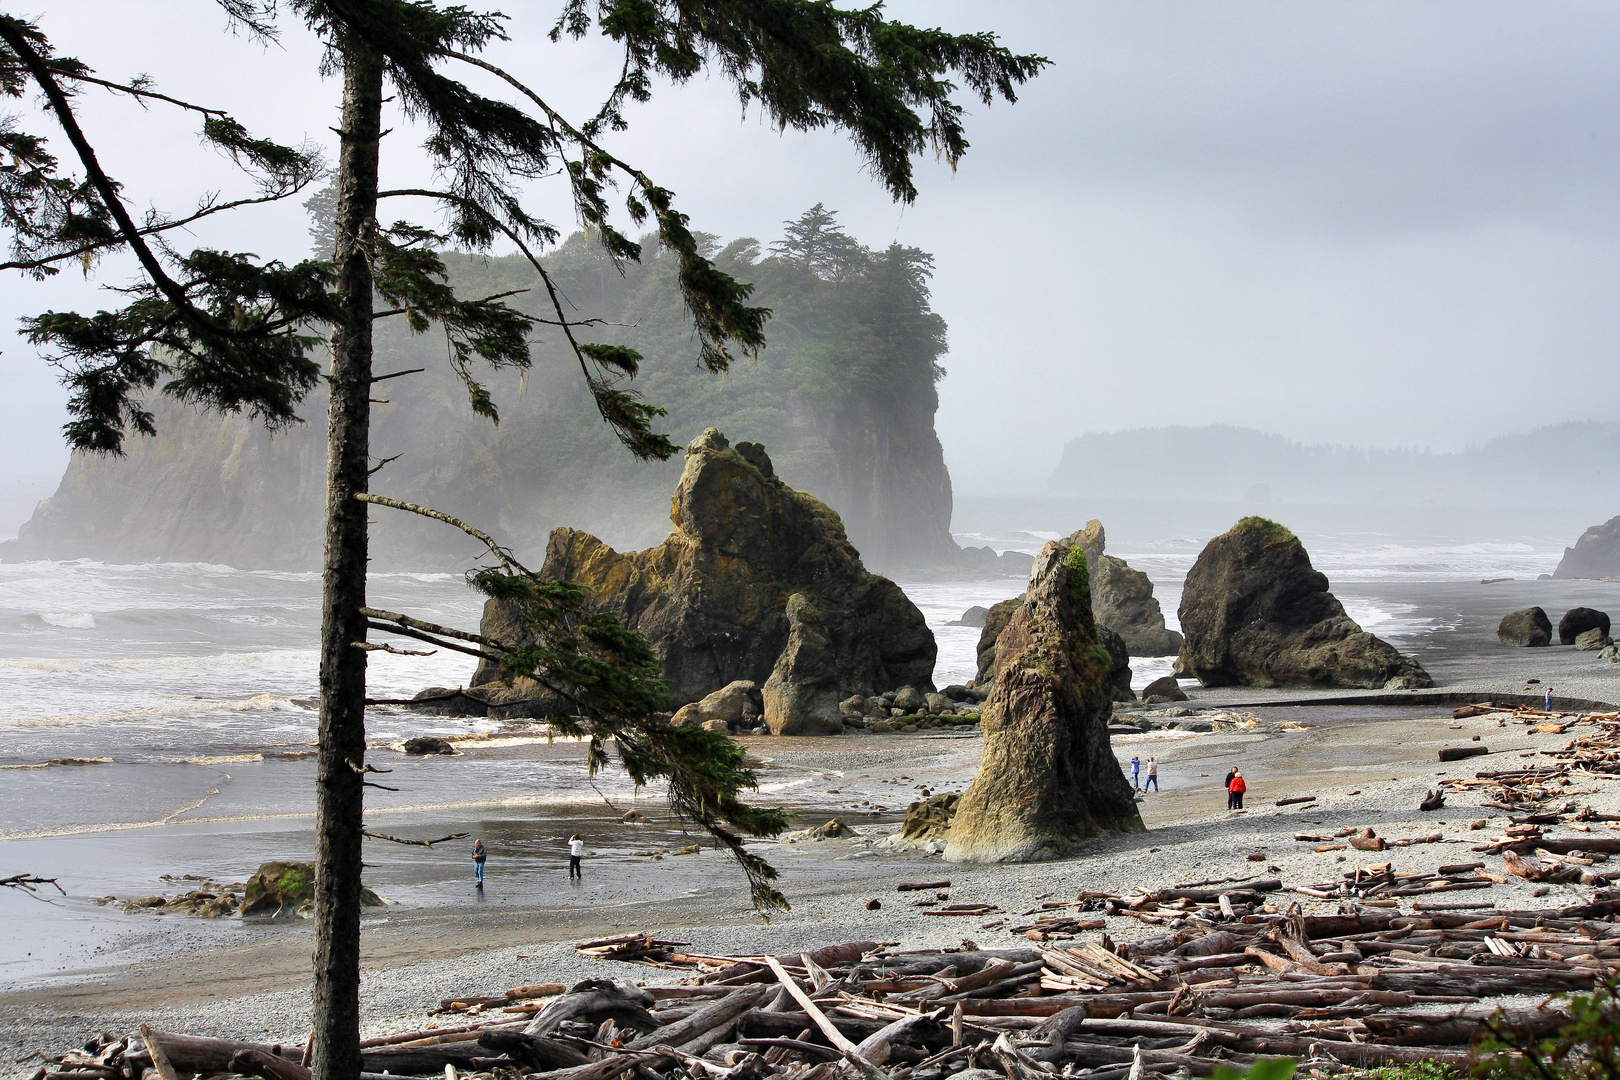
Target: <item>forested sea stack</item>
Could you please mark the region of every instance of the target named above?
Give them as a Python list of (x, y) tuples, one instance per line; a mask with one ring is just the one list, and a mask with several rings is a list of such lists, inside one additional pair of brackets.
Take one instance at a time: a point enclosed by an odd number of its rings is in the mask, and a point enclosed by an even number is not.
[[(849, 695), (874, 695), (908, 685), (930, 690), (937, 647), (921, 613), (892, 581), (866, 571), (837, 514), (809, 494), (794, 490), (777, 478), (764, 447), (744, 442), (732, 447), (722, 433), (709, 428), (687, 448), (685, 466), (672, 501), (673, 532), (657, 548), (619, 553), (592, 535), (567, 527), (552, 531), (542, 577), (577, 581), (591, 589), (598, 604), (650, 639), (676, 706), (695, 701), (740, 679), (763, 686), (765, 721), (776, 734), (835, 734), (843, 729), (838, 703)], [(493, 637), (511, 638), (514, 624), (497, 600), (487, 601), (482, 628)], [(500, 672), (485, 662), (472, 680), (475, 687), (499, 681)]]
[(1099, 642), (1092, 612), (1087, 562), (1083, 550), (1060, 541), (1048, 543), (1037, 556), (1029, 587), (998, 640), (992, 688), (980, 714), (985, 743), (983, 760), (952, 821), (945, 856), (951, 862), (1029, 861), (1063, 857), (1080, 841), (1105, 831), (1142, 831), (1144, 827), (1130, 789), (1110, 747), (1107, 724), (1113, 710), (1107, 687), (1111, 658)]
[(1304, 546), (1290, 530), (1265, 518), (1247, 517), (1206, 546), (1186, 578), (1179, 616), (1185, 640), (1178, 663), (1181, 670), (1198, 678), (1206, 686), (1248, 685), (1265, 686), (1290, 685), (1401, 689), (1433, 686), (1426, 670), (1382, 640), (1360, 629), (1329, 590), (1329, 580), (1313, 568)]
[[(834, 507), (869, 566), (929, 575), (1027, 574), (1028, 556), (957, 547), (951, 536), (952, 489), (934, 422), (948, 328), (928, 297), (932, 257), (912, 247), (867, 248), (840, 229), (832, 213), (818, 206), (787, 225), (784, 238), (766, 247), (751, 238), (708, 244), (717, 267), (756, 288), (753, 300), (773, 310), (768, 349), (719, 378), (703, 369), (681, 297), (678, 256), (649, 240), (644, 262), (619, 265), (584, 234), (571, 237), (550, 256), (552, 282), (580, 309), (602, 316), (593, 340), (633, 348), (643, 356), (634, 385), (648, 402), (669, 410), (661, 428), (682, 444), (713, 424), (738, 439), (769, 440), (778, 474)], [(581, 527), (622, 549), (650, 546), (665, 534), (665, 499), (681, 466), (636, 462), (600, 421), (571, 354), (556, 333), (533, 342), (534, 367), (526, 376), (500, 371), (481, 378), (501, 414), (499, 427), (467, 408), (468, 389), (443, 360), (443, 338), (412, 334), (401, 320), (383, 320), (374, 335), (378, 373), (413, 372), (379, 386), (372, 422), (375, 455), (389, 462), (373, 479), (374, 488), (500, 531), (521, 550), (536, 548), (558, 524)], [(160, 435), (127, 440), (125, 459), (75, 455), (57, 492), (0, 552), (0, 557), (215, 562), (244, 568), (317, 569), (321, 563), (326, 395), (318, 390), (299, 412), (307, 422), (272, 435), (249, 417), (207, 413), (165, 397), (149, 400)], [(400, 515), (372, 516), (373, 570), (462, 570), (477, 549), (435, 523)], [(532, 315), (549, 318), (545, 291), (525, 260), (442, 253), (452, 284), (463, 297), (518, 293), (508, 303)]]

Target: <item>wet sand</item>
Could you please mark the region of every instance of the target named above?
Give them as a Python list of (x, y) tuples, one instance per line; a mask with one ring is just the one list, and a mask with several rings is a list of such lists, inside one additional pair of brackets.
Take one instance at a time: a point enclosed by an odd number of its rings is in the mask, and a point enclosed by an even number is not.
[[(1166, 731), (1113, 739), (1117, 757), (1156, 755), (1163, 789), (1140, 802), (1148, 833), (1096, 842), (1072, 859), (1029, 867), (947, 867), (934, 855), (890, 852), (874, 842), (895, 828), (895, 814), (872, 815), (871, 803), (899, 808), (915, 794), (964, 790), (978, 764), (983, 742), (975, 736), (847, 736), (841, 739), (749, 739), (751, 750), (827, 777), (816, 808), (803, 810), (799, 823), (810, 826), (837, 815), (862, 833), (858, 840), (760, 844), (778, 869), (795, 910), (775, 918), (772, 927), (810, 931), (826, 906), (853, 910), (854, 900), (891, 891), (893, 881), (936, 874), (993, 883), (998, 890), (1026, 878), (1087, 879), (1100, 871), (1097, 863), (1177, 842), (1174, 838), (1236, 833), (1273, 848), (1291, 837), (1298, 811), (1280, 815), (1271, 804), (1276, 798), (1305, 793), (1363, 816), (1406, 813), (1438, 773), (1434, 751), (1481, 734), (1493, 756), (1450, 766), (1453, 775), (1469, 775), (1483, 764), (1533, 751), (1550, 739), (1481, 720), (1451, 721), (1449, 712), (1384, 706), (1291, 706), (1220, 715), (1254, 727), (1200, 735)], [(534, 902), (534, 892), (564, 890), (561, 867), (516, 873), (493, 860), (484, 902), (451, 902), (430, 907), (385, 909), (367, 919), (364, 938), (365, 968), (378, 973), (490, 950), (531, 951), (540, 945), (635, 929), (760, 928), (733, 863), (714, 850), (653, 861), (623, 850), (679, 835), (598, 820), (597, 829), (620, 829), (627, 842), (586, 862), (587, 882), (561, 901)], [(211, 942), (195, 931), (212, 929), (180, 916), (118, 915), (158, 933), (126, 953), (127, 963), (68, 972), (0, 997), (0, 1009), (63, 1009), (85, 1014), (219, 1001), (235, 995), (295, 990), (306, 984), (310, 938), (308, 924), (222, 927), (236, 933)], [(1221, 778), (1230, 764), (1240, 763), (1251, 784), (1251, 814), (1233, 820), (1225, 812)], [(1201, 855), (1165, 856), (1149, 885), (1204, 875)], [(894, 919), (886, 914), (865, 932), (887, 937)]]

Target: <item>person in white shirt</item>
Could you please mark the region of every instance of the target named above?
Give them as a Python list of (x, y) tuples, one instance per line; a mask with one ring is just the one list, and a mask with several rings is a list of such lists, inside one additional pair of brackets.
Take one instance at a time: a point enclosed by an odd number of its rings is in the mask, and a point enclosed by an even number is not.
[(582, 880), (581, 861), (585, 851), (584, 841), (579, 833), (574, 833), (570, 839), (569, 844), (569, 878)]

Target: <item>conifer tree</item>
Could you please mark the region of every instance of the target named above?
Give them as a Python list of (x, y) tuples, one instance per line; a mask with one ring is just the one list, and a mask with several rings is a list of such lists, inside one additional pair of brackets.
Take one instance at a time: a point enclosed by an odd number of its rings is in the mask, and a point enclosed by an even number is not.
[[(895, 199), (913, 201), (912, 159), (931, 149), (953, 167), (968, 148), (955, 78), (985, 104), (1007, 99), (1047, 61), (1009, 52), (989, 33), (958, 35), (890, 21), (880, 5), (842, 9), (825, 0), (563, 0), (551, 40), (601, 34), (620, 49), (617, 77), (598, 111), (576, 123), (481, 53), (505, 36), (505, 18), (423, 0), (280, 0), (326, 47), (325, 68), (343, 79), (332, 259), (286, 264), (202, 248), (182, 256), (163, 241), (180, 225), (250, 202), (289, 198), (322, 173), (319, 154), (254, 137), (224, 112), (160, 95), (147, 80), (103, 80), (79, 60), (57, 56), (38, 23), (0, 12), (0, 97), (41, 96), (83, 171), (63, 171), (43, 136), (0, 124), (0, 210), (14, 242), (9, 268), (40, 276), (117, 251), (133, 252), (141, 270), (124, 308), (89, 314), (47, 312), (26, 322), (27, 336), (61, 366), (72, 393), (66, 435), (74, 448), (118, 454), (128, 434), (154, 432), (142, 397), (155, 389), (225, 411), (248, 411), (273, 426), (293, 422), (299, 401), (319, 380), (316, 327), (330, 325), (327, 497), (321, 634), (313, 1064), (317, 1080), (346, 1080), (358, 1075), (359, 937), (367, 630), (381, 628), (495, 649), (508, 669), (551, 679), (594, 740), (612, 735), (636, 778), (660, 776), (710, 824), (764, 832), (780, 824), (736, 800), (749, 778), (724, 738), (694, 741), (655, 733), (656, 681), (644, 648), (565, 585), (541, 582), (488, 540), (495, 563), (472, 578), (486, 594), (524, 596), (543, 645), (521, 652), (366, 606), (368, 504), (432, 512), (370, 494), (370, 403), (374, 385), (392, 374), (372, 371), (372, 325), (378, 317), (403, 316), (417, 332), (439, 325), (473, 411), (499, 421), (477, 366), (526, 368), (529, 336), (538, 322), (565, 336), (600, 415), (636, 458), (666, 459), (677, 449), (655, 426), (662, 411), (630, 387), (641, 358), (632, 348), (589, 341), (591, 320), (568, 312), (542, 259), (560, 231), (524, 206), (523, 185), (555, 174), (567, 179), (578, 218), (616, 261), (639, 260), (642, 247), (615, 225), (615, 204), (679, 258), (679, 282), (706, 368), (716, 372), (763, 347), (769, 311), (749, 303), (751, 288), (718, 269), (665, 186), (606, 147), (603, 136), (628, 127), (627, 105), (651, 99), (658, 79), (678, 84), (713, 71), (780, 128), (842, 130)], [(78, 123), (73, 97), (88, 86), (197, 112), (206, 139), (230, 153), (260, 181), (258, 196), (201, 206), (188, 217), (134, 219)], [(549, 297), (553, 318), (534, 319), (493, 298), (457, 298), (435, 251), (451, 246), (483, 251), (505, 243), (529, 259)], [(385, 100), (427, 131), (424, 149), (439, 179), (432, 188), (381, 190), (378, 180)], [(239, 26), (266, 39), (278, 34), (278, 0), (217, 0)], [(420, 202), (443, 214), (443, 229), (429, 228), (390, 208)], [(466, 80), (477, 77), (494, 89), (479, 93)]]

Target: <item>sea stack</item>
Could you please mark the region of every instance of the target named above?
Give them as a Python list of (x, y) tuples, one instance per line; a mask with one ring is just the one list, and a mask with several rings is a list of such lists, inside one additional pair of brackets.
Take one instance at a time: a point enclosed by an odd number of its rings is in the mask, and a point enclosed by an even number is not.
[(1082, 840), (1109, 831), (1144, 831), (1140, 814), (1110, 746), (1107, 725), (1112, 712), (1107, 685), (1112, 659), (1098, 639), (1092, 611), (1086, 556), (1081, 548), (1059, 541), (1046, 544), (1036, 558), (1028, 589), (998, 638), (992, 688), (980, 714), (985, 743), (983, 760), (951, 823), (945, 859), (955, 862), (1014, 862), (1064, 857)]
[[(846, 536), (839, 516), (820, 501), (780, 481), (763, 446), (745, 442), (733, 446), (712, 427), (687, 446), (685, 465), (671, 505), (672, 534), (656, 548), (621, 554), (587, 533), (563, 526), (551, 532), (542, 577), (578, 581), (591, 591), (598, 605), (647, 637), (661, 663), (674, 706), (694, 702), (740, 679), (762, 687), (764, 721), (775, 734), (836, 734), (843, 728), (838, 702), (852, 695), (868, 696), (910, 685), (930, 692), (937, 647), (922, 614), (892, 581), (868, 572)], [(514, 632), (499, 600), (485, 606), (484, 630)], [(485, 662), (473, 679), (474, 687), (501, 679), (497, 667)]]
[(1182, 634), (1167, 629), (1161, 607), (1154, 595), (1152, 583), (1146, 574), (1129, 566), (1123, 559), (1105, 554), (1106, 536), (1102, 522), (1093, 518), (1080, 530), (1070, 536), (1066, 542), (1085, 550), (1091, 575), (1092, 609), (1098, 623), (1117, 633), (1132, 656), (1177, 656), (1182, 644)]
[(1251, 685), (1407, 689), (1433, 686), (1425, 669), (1352, 621), (1329, 589), (1328, 579), (1313, 568), (1303, 544), (1290, 530), (1268, 519), (1250, 516), (1208, 543), (1186, 578), (1179, 616), (1185, 640), (1178, 662), (1181, 670), (1208, 686)]
[(1572, 548), (1566, 548), (1563, 556), (1553, 574), (1553, 578), (1603, 578), (1620, 576), (1620, 515), (1600, 525), (1593, 526), (1585, 530)]

